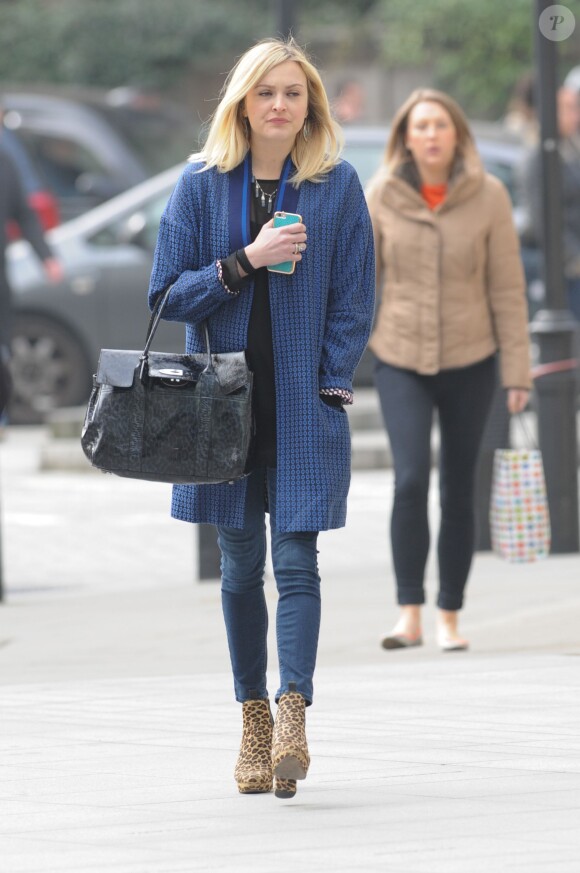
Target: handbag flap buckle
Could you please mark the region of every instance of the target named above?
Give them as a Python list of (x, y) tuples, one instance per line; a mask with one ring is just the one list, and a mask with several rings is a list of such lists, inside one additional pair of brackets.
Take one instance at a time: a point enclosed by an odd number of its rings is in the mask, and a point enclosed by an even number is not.
[(142, 353), (142, 351), (106, 349), (101, 349), (95, 380), (97, 384), (106, 384), (116, 387), (126, 388), (131, 387)]
[(147, 357), (147, 365), (148, 373), (151, 378), (176, 379), (196, 383), (205, 365), (205, 355), (181, 355), (172, 353), (150, 352)]

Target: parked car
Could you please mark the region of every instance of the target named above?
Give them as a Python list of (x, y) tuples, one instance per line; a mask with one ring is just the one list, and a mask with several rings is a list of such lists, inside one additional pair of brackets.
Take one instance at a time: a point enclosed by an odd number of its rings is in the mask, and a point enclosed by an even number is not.
[[(65, 280), (57, 286), (47, 284), (41, 267), (26, 241), (15, 242), (8, 250), (8, 271), (14, 294), (12, 361), (14, 389), (9, 418), (16, 423), (38, 422), (53, 408), (85, 402), (101, 347), (142, 348), (149, 316), (146, 296), (160, 216), (181, 170), (180, 165), (158, 175), (50, 232), (46, 237), (65, 268)], [(156, 338), (157, 348), (177, 349), (183, 345), (183, 327), (162, 322)]]
[(12, 138), (27, 155), (27, 159), (43, 186), (53, 193), (58, 202), (63, 221), (76, 217), (97, 205), (182, 160), (196, 147), (197, 139), (196, 129), (183, 110), (157, 96), (126, 88), (120, 88), (104, 93), (91, 90), (63, 89), (52, 94), (26, 90), (8, 90), (0, 96), (5, 112), (4, 124)]
[[(13, 355), (14, 397), (10, 415), (13, 422), (37, 422), (54, 407), (80, 404), (86, 402), (100, 349), (104, 347), (138, 349), (142, 347), (149, 316), (146, 295), (160, 216), (183, 165), (179, 164), (51, 232), (48, 238), (65, 265), (66, 280), (57, 287), (47, 285), (39, 265), (25, 242), (16, 243), (9, 252), (9, 265), (15, 296), (15, 327), (12, 347)], [(348, 128), (345, 156), (356, 168), (364, 185), (381, 160), (386, 140), (385, 129)], [(502, 178), (512, 190), (515, 167), (521, 158), (521, 146), (482, 138), (478, 142), (486, 166)], [(184, 326), (162, 322), (154, 343), (157, 349), (178, 350), (183, 347)], [(355, 377), (359, 385), (370, 384), (370, 356), (365, 355)]]

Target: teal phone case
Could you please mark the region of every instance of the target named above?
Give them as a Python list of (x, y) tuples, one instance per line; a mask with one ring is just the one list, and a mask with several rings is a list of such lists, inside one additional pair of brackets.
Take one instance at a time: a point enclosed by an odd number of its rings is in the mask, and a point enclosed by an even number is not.
[[(279, 227), (301, 222), (303, 218), (299, 215), (294, 213), (278, 212), (274, 213), (273, 226), (275, 227)], [(268, 271), (291, 275), (294, 271), (296, 263), (292, 261), (288, 261), (266, 267)]]

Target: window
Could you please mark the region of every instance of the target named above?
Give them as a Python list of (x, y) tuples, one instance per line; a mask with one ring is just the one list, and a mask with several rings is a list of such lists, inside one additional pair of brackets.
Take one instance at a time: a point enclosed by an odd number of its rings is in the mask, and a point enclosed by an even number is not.
[(81, 177), (85, 174), (107, 175), (106, 171), (93, 154), (81, 144), (67, 137), (45, 134), (27, 129), (21, 129), (18, 134), (25, 142), (37, 168), (46, 185), (59, 197), (77, 197), (83, 194)]
[(151, 251), (155, 248), (161, 217), (169, 196), (170, 189), (141, 205), (137, 205), (135, 209), (100, 229), (95, 235), (90, 238), (90, 244), (107, 247), (117, 245), (135, 243)]

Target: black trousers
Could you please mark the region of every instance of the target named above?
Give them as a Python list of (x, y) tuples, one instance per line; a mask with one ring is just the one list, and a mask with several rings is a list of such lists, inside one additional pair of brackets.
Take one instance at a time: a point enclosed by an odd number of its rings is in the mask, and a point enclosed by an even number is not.
[(440, 434), (440, 491), (441, 521), (438, 539), (439, 587), (437, 605), (444, 610), (457, 610), (461, 608), (474, 550), (475, 526), (474, 492), (477, 457), (496, 382), (496, 362), (494, 355), (471, 366), (424, 375), (378, 361), (375, 370), (375, 381), (392, 450), (395, 473), (395, 492), (391, 523), (392, 550), (399, 605), (420, 604), (425, 602), (424, 577), (430, 542), (428, 515), (428, 499), (431, 458), (430, 442), (434, 411), (437, 410)]

